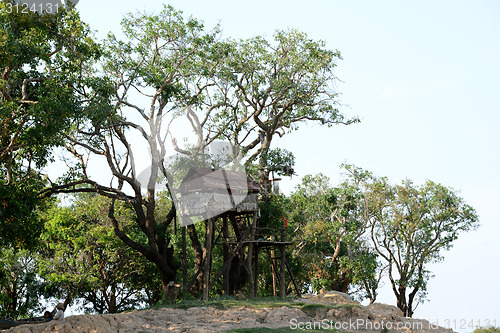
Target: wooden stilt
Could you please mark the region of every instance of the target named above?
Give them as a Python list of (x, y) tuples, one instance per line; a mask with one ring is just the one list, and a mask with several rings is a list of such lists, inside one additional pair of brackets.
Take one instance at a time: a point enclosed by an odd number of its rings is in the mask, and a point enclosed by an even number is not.
[(206, 251), (205, 260), (203, 288), (203, 300), (208, 301), (209, 290), (210, 274), (211, 259), (213, 234), (213, 222), (214, 224), (213, 218), (209, 218), (207, 222), (206, 243)]
[(248, 245), (247, 264), (247, 265), (249, 272), (249, 277), (248, 282), (249, 280), (250, 297), (255, 297), (256, 293), (253, 281), (252, 263), (254, 246), (253, 242), (255, 238), (255, 232), (257, 220), (257, 214), (256, 211), (253, 215), (252, 223), (250, 227), (251, 229), (250, 237), (250, 241)]
[[(280, 278), (280, 299), (284, 300), (286, 296), (286, 285), (285, 281), (286, 259), (286, 248), (284, 244), (281, 244), (280, 247), (281, 257)], [(281, 241), (285, 243), (286, 231), (285, 226), (283, 223), (281, 230)]]
[(254, 259), (254, 278), (253, 282), (254, 286), (254, 297), (257, 297), (258, 291), (258, 285), (259, 265), (259, 254), (260, 250), (258, 246), (255, 246), (254, 253), (255, 254)]
[[(229, 248), (227, 243), (229, 242), (229, 238), (228, 233), (229, 235), (228, 224), (227, 215), (223, 215), (223, 230), (222, 228), (223, 235), (223, 257), (224, 263), (228, 261), (229, 257)], [(224, 270), (223, 275), (223, 294), (225, 295), (229, 295), (229, 283), (230, 279), (229, 274), (229, 270), (230, 266), (228, 265), (226, 269)]]
[(285, 259), (286, 261), (285, 255), (286, 257), (285, 251), (285, 247), (284, 245), (280, 245), (281, 258), (280, 277), (280, 299), (284, 300), (286, 296), (285, 276)]
[(273, 296), (275, 297), (277, 296), (276, 279), (276, 274), (277, 274), (275, 265), (274, 260), (274, 249), (271, 249), (269, 253), (269, 249), (267, 252), (271, 263), (272, 274), (273, 292)]
[(183, 278), (183, 290), (184, 296), (186, 296), (188, 292), (188, 285), (187, 264), (187, 255), (186, 234), (186, 226), (182, 226), (182, 258)]

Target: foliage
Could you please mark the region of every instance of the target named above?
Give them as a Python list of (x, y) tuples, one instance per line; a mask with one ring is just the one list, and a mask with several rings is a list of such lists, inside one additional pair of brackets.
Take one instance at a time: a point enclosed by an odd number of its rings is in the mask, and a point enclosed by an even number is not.
[(23, 182), (7, 184), (0, 184), (0, 247), (5, 246), (9, 246), (29, 248), (34, 248), (36, 245), (43, 226), (43, 220), (38, 213), (46, 208), (47, 200), (41, 200), (37, 197), (40, 190), (42, 190), (44, 182), (39, 177), (33, 176)]
[(347, 180), (337, 187), (331, 187), (328, 178), (321, 174), (314, 176), (308, 175), (304, 177), (294, 193), (290, 197), (292, 213), (292, 219), (297, 225), (294, 241), (299, 243), (294, 252), (297, 258), (300, 253), (304, 260), (305, 270), (310, 272), (306, 282), (311, 283), (312, 289), (318, 291), (322, 288), (346, 292), (352, 287), (356, 285), (363, 287), (366, 281), (373, 281), (377, 267), (376, 257), (362, 237), (366, 230), (368, 221), (364, 213), (364, 196), (360, 184), (363, 179), (353, 172)]
[(265, 161), (265, 165), (268, 171), (276, 172), (279, 176), (291, 176), (293, 173), (293, 167), (295, 163), (295, 158), (292, 152), (285, 149), (279, 148), (273, 148), (275, 149), (270, 149), (262, 153), (262, 157)]
[[(54, 207), (46, 213), (49, 217), (42, 238), (47, 247), (45, 258), (41, 261), (40, 274), (49, 282), (70, 294), (72, 298), (83, 298), (86, 303), (85, 310), (100, 313), (113, 313), (138, 307), (144, 302), (153, 303), (159, 300), (158, 293), (160, 286), (159, 280), (155, 279), (156, 269), (143, 258), (129, 248), (115, 236), (107, 215), (107, 207), (110, 203), (108, 199), (95, 195), (80, 195), (71, 207)], [(116, 216), (129, 234), (137, 234), (133, 221), (134, 217), (132, 212), (124, 206), (117, 206)]]
[(371, 229), (371, 237), (376, 251), (388, 265), (388, 273), (392, 288), (397, 299), (397, 305), (403, 312), (405, 316), (411, 317), (416, 306), (425, 298), (427, 282), (431, 274), (427, 269), (428, 264), (443, 260), (442, 252), (451, 248), (454, 242), (462, 232), (473, 230), (478, 226), (478, 217), (474, 209), (458, 196), (455, 190), (430, 181), (418, 187), (408, 180), (403, 181), (401, 185), (393, 186), (387, 183), (387, 179), (381, 178), (374, 184), (370, 195), (374, 212), (374, 222)]
[(283, 226), (284, 222), (284, 218), (286, 218), (288, 205), (289, 205), (289, 199), (283, 195), (271, 194), (268, 200), (259, 204), (260, 211), (259, 226), (263, 228), (274, 228), (278, 230)]
[(490, 326), (488, 327), (479, 327), (474, 330), (473, 333), (500, 333), (500, 328), (494, 326)]
[(460, 233), (476, 229), (478, 218), (473, 208), (457, 195), (453, 189), (428, 181), (423, 186), (416, 186), (408, 180), (399, 185), (393, 186), (388, 183), (386, 178), (377, 178), (370, 173), (352, 165), (343, 165), (347, 177), (338, 187), (330, 188), (328, 179), (322, 175), (304, 177), (302, 182), (291, 196), (293, 211), (293, 221), (303, 226), (295, 233), (299, 244), (294, 251), (302, 253), (311, 273), (311, 286), (316, 290), (322, 287), (344, 291), (348, 291), (348, 286), (357, 287), (362, 296), (367, 296), (373, 303), (381, 279), (386, 271), (397, 300), (397, 304), (406, 316), (411, 316), (417, 304), (425, 298), (427, 282), (431, 275), (427, 268), (427, 264), (442, 260), (442, 251), (450, 248)]
[(37, 257), (26, 250), (16, 250), (12, 248), (3, 247), (0, 252), (0, 318), (8, 314), (13, 318), (25, 318), (31, 316), (41, 309), (40, 297), (43, 293), (44, 287), (44, 283), (37, 277), (38, 265)]
[(275, 32), (271, 42), (260, 36), (240, 41), (230, 40), (221, 42), (219, 49), (221, 67), (215, 78), (212, 98), (205, 103), (210, 106), (220, 105), (218, 113), (216, 127), (225, 129), (220, 135), (230, 141), (236, 154), (240, 153), (244, 156), (247, 167), (258, 160), (259, 181), (267, 187), (269, 151), (274, 138), (298, 129), (301, 122), (315, 122), (329, 126), (336, 124), (350, 124), (358, 121), (357, 118), (347, 119), (336, 107), (336, 98), (338, 94), (333, 87), (336, 80), (334, 70), (337, 60), (341, 58), (339, 52), (326, 49), (324, 42), (311, 40), (305, 33), (295, 30), (279, 31)]
[(99, 57), (99, 47), (92, 41), (89, 28), (80, 21), (78, 14), (75, 10), (63, 8), (55, 15), (41, 15), (32, 12), (10, 11), (6, 10), (6, 1), (1, 1), (0, 6), (0, 199), (0, 244), (9, 244), (31, 246), (39, 232), (40, 222), (35, 211), (40, 208), (37, 202), (36, 194), (45, 183), (38, 171), (53, 158), (51, 154), (53, 147), (64, 145), (64, 135), (76, 120), (83, 117), (88, 107), (94, 106), (91, 100), (84, 102), (81, 92), (85, 87), (98, 85), (99, 79), (86, 77), (86, 68)]

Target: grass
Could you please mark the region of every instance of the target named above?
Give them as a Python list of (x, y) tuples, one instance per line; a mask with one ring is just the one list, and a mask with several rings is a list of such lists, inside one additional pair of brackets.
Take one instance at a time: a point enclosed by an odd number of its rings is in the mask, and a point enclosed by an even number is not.
[(257, 309), (262, 308), (277, 308), (285, 306), (286, 307), (300, 309), (310, 317), (323, 316), (331, 309), (345, 308), (360, 307), (356, 304), (341, 304), (331, 305), (300, 302), (298, 298), (289, 298), (282, 300), (276, 297), (264, 297), (241, 299), (237, 299), (233, 297), (224, 296), (220, 297), (217, 297), (205, 302), (206, 301), (192, 299), (184, 300), (180, 300), (174, 304), (161, 303), (151, 308), (154, 309), (164, 308), (187, 309), (194, 307), (214, 307), (220, 310), (231, 309), (231, 308), (244, 307)]
[(303, 332), (332, 332), (339, 333), (337, 330), (323, 329), (302, 330), (294, 329), (288, 327), (272, 329), (259, 327), (259, 328), (238, 329), (227, 331), (224, 332), (227, 333), (252, 333), (256, 332), (273, 333), (281, 333), (298, 332), (296, 331)]
[(160, 303), (152, 308), (169, 308), (186, 309), (194, 307), (204, 307), (210, 306), (219, 309), (226, 309), (238, 307), (261, 308), (275, 308), (283, 306), (301, 308), (299, 307), (305, 304), (300, 302), (294, 303), (292, 298), (288, 298), (285, 300), (281, 300), (276, 297), (265, 297), (242, 299), (237, 299), (233, 297), (217, 297), (205, 302), (201, 300), (187, 299), (189, 300), (180, 300), (174, 304), (170, 304)]

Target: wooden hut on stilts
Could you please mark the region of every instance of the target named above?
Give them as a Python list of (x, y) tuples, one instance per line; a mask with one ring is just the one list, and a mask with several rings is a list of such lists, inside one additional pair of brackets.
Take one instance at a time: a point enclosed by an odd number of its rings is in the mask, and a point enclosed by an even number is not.
[[(203, 273), (203, 279), (202, 300), (208, 300), (210, 291), (217, 281), (222, 277), (223, 294), (228, 295), (235, 294), (242, 285), (242, 281), (249, 284), (249, 297), (256, 297), (258, 290), (259, 260), (259, 253), (263, 250), (267, 253), (271, 261), (274, 282), (278, 279), (280, 288), (280, 297), (284, 299), (286, 292), (285, 274), (287, 270), (298, 294), (299, 290), (294, 280), (286, 260), (286, 246), (292, 244), (286, 241), (286, 232), (285, 221), (280, 230), (259, 228), (258, 218), (259, 214), (258, 200), (261, 188), (257, 182), (250, 180), (245, 173), (225, 170), (216, 170), (208, 168), (192, 168), (188, 172), (178, 190), (179, 195), (177, 209), (182, 221), (183, 265), (183, 286), (185, 294), (189, 291), (199, 275)], [(204, 250), (205, 261), (190, 280), (187, 275), (186, 242), (186, 226), (195, 222), (196, 218), (206, 223), (206, 238)], [(216, 272), (212, 272), (212, 256), (213, 248), (222, 244), (223, 260), (222, 267)], [(272, 255), (275, 249), (279, 249), (281, 256), (276, 258)], [(277, 259), (280, 263), (279, 276), (276, 263)], [(276, 294), (276, 283), (272, 284)]]

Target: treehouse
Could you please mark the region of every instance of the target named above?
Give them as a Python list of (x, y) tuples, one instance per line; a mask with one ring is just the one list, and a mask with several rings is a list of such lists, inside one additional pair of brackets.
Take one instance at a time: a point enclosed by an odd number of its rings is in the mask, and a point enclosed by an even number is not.
[(181, 216), (217, 216), (224, 213), (239, 214), (244, 214), (253, 213), (258, 211), (258, 196), (260, 192), (260, 187), (258, 183), (249, 179), (245, 173), (225, 170), (215, 170), (208, 168), (191, 168), (184, 178), (178, 190), (180, 195), (178, 207)]
[[(274, 293), (276, 293), (277, 265), (273, 262), (279, 258), (281, 262), (280, 277), (280, 294), (283, 298), (285, 294), (285, 270), (287, 266), (285, 256), (285, 246), (292, 243), (285, 241), (286, 227), (272, 231), (259, 229), (258, 225), (260, 184), (250, 179), (245, 173), (225, 170), (216, 170), (208, 168), (192, 168), (187, 173), (177, 191), (178, 195), (176, 207), (182, 220), (183, 231), (183, 287), (185, 292), (190, 291), (195, 283), (202, 284), (203, 299), (207, 300), (209, 291), (222, 276), (223, 294), (230, 295), (239, 292), (244, 285), (248, 283), (251, 297), (256, 297), (258, 288), (259, 253), (261, 248), (273, 248), (267, 252), (272, 264)], [(203, 263), (199, 265), (190, 281), (187, 276), (186, 243), (186, 226), (191, 225), (197, 221), (204, 221), (206, 226), (205, 242), (203, 252)], [(223, 264), (215, 275), (211, 274), (212, 265), (211, 261), (213, 248), (220, 245), (223, 247)], [(281, 257), (275, 259), (272, 255), (275, 247), (280, 249)], [(194, 228), (191, 228), (189, 237), (193, 237)]]

